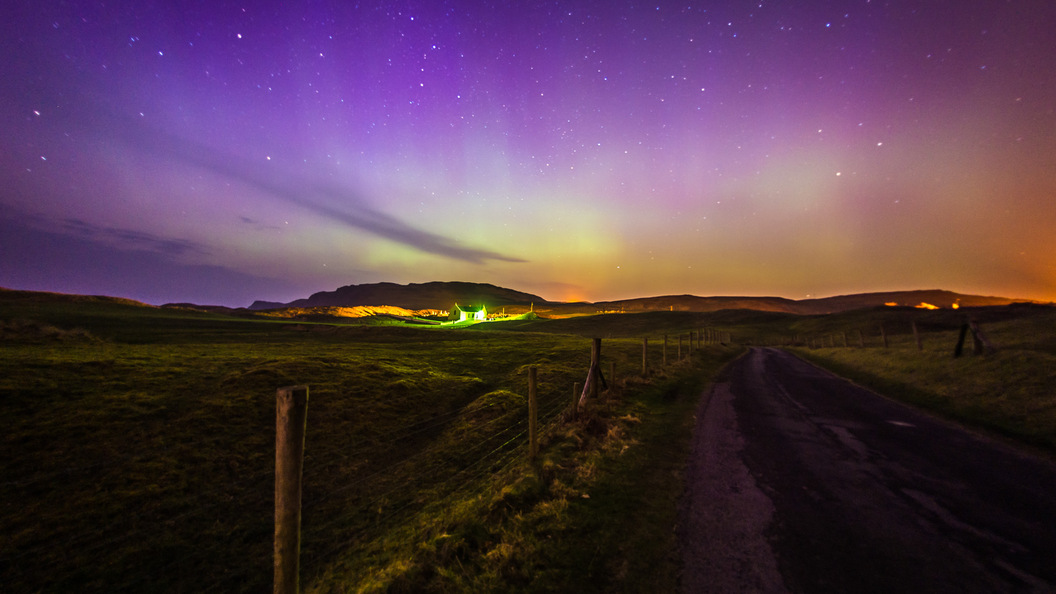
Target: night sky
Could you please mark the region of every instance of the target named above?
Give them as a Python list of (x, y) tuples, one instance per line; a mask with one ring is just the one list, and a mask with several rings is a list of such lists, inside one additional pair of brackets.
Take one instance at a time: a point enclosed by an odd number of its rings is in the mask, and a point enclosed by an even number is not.
[(867, 0), (672, 2), (170, 2), (13, 0), (0, 13), (0, 287), (113, 295), (157, 303), (186, 301), (244, 307), (255, 299), (286, 301), (347, 284), (447, 280), (487, 282), (562, 300), (603, 300), (668, 294), (820, 296), (872, 291), (940, 288), (971, 293), (1056, 301), (1056, 3), (1049, 0)]

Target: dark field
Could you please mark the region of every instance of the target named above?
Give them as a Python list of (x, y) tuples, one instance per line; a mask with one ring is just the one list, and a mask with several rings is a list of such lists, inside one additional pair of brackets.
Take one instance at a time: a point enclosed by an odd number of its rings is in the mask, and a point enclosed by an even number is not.
[[(628, 476), (661, 472), (657, 514), (672, 522), (679, 460), (668, 455), (688, 436), (687, 418), (703, 381), (737, 350), (713, 346), (676, 365), (673, 345), (667, 370), (660, 371), (662, 353), (653, 348), (649, 378), (641, 378), (641, 338), (603, 341), (604, 372), (614, 360), (618, 378), (605, 406), (596, 405), (575, 423), (564, 420), (574, 382), (585, 379), (591, 342), (571, 334), (297, 324), (143, 307), (107, 301), (9, 298), (0, 303), (4, 355), (0, 361), (0, 414), (6, 423), (1, 442), (0, 580), (9, 591), (267, 591), (272, 579), (275, 395), (278, 386), (310, 385), (304, 483), (302, 581), (306, 590), (537, 588), (566, 581), (568, 571), (590, 584), (628, 556), (615, 545), (566, 550), (551, 537), (585, 530), (618, 533), (633, 529), (621, 516), (651, 497), (646, 485), (620, 483)], [(526, 462), (526, 367), (538, 366), (542, 453), (535, 468)], [(626, 584), (674, 578), (640, 552), (620, 579)], [(670, 525), (640, 535), (663, 561)], [(567, 564), (584, 556), (594, 560), (594, 572)]]
[[(146, 307), (103, 299), (55, 297), (9, 292), (0, 296), (0, 414), (5, 421), (0, 443), (0, 580), (6, 591), (259, 591), (271, 588), (276, 388), (290, 385), (310, 385), (303, 508), (302, 584), (305, 591), (544, 591), (562, 587), (584, 591), (670, 591), (678, 586), (673, 527), (694, 408), (703, 386), (747, 344), (785, 345), (887, 395), (1051, 454), (1056, 447), (1056, 315), (1050, 307), (1016, 306), (954, 311), (887, 308), (814, 316), (745, 311), (657, 312), (495, 322), (460, 328), (421, 327), (387, 319), (359, 320), (359, 325), (317, 324)], [(586, 378), (591, 336), (603, 337), (602, 370), (617, 369), (613, 388), (574, 421), (567, 418), (573, 383)], [(527, 462), (527, 367), (538, 367), (542, 454), (534, 465)], [(998, 351), (988, 356), (951, 356), (965, 314), (975, 315)], [(701, 330), (714, 341), (690, 354), (688, 337), (677, 360), (678, 335)], [(649, 373), (641, 375), (642, 338), (649, 338)], [(911, 327), (916, 322), (924, 349), (919, 351)], [(667, 334), (667, 366), (660, 350)]]

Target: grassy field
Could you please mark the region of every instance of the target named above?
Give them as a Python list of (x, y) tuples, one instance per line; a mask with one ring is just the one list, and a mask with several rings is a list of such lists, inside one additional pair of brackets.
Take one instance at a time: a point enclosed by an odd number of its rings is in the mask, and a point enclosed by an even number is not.
[[(0, 292), (0, 414), (5, 421), (0, 443), (0, 582), (4, 591), (155, 591), (188, 592), (268, 590), (272, 574), (275, 390), (283, 385), (310, 385), (303, 510), (302, 583), (306, 592), (416, 591), (671, 591), (677, 587), (678, 563), (673, 529), (694, 408), (704, 384), (744, 347), (711, 343), (680, 362), (676, 359), (677, 335), (704, 329), (733, 343), (781, 345), (884, 394), (1053, 454), (1056, 450), (1056, 318), (1053, 308), (1020, 306), (963, 311), (881, 308), (820, 317), (744, 311), (643, 313), (496, 322), (458, 328), (408, 325), (392, 318), (360, 319), (355, 326), (245, 317), (146, 307), (107, 299), (54, 297)], [(586, 378), (591, 336), (603, 336), (603, 371), (614, 361), (617, 376), (605, 398), (574, 420), (566, 418), (574, 383)], [(538, 367), (542, 453), (533, 465), (526, 460), (526, 369)], [(951, 356), (965, 315), (974, 315), (998, 350), (989, 356)], [(641, 377), (642, 337), (649, 338), (649, 376)], [(666, 335), (668, 366), (661, 366), (662, 335)], [(918, 350), (911, 326), (916, 323), (924, 349)]]
[[(1021, 307), (1015, 308), (995, 308), (976, 312), (980, 327), (997, 350), (990, 355), (973, 355), (970, 333), (962, 357), (953, 357), (964, 315), (917, 313), (922, 350), (918, 348), (909, 319), (887, 321), (889, 335), (888, 348), (883, 347), (878, 336), (872, 336), (867, 348), (858, 348), (856, 330), (852, 331), (851, 348), (842, 348), (842, 331), (836, 325), (826, 329), (828, 336), (837, 335), (834, 340), (815, 339), (816, 348), (797, 348), (797, 353), (879, 392), (965, 424), (1044, 451), (1051, 455), (1056, 454), (1056, 353), (1056, 311), (1049, 307)], [(859, 318), (850, 322), (868, 321), (868, 326), (877, 326), (878, 321)]]
[[(677, 568), (672, 529), (692, 411), (702, 386), (738, 349), (711, 345), (678, 363), (670, 346), (668, 366), (661, 371), (658, 332), (646, 332), (652, 322), (635, 322), (603, 343), (603, 362), (615, 361), (617, 378), (606, 400), (572, 422), (564, 418), (574, 382), (585, 379), (591, 344), (574, 332), (484, 325), (465, 329), (410, 328), (394, 322), (370, 326), (342, 326), (240, 318), (196, 312), (143, 307), (109, 300), (51, 298), (10, 293), (0, 296), (0, 415), (5, 421), (0, 443), (0, 580), (5, 591), (166, 591), (170, 592), (261, 591), (271, 587), (275, 388), (296, 384), (310, 385), (304, 480), (302, 582), (306, 591), (540, 591), (571, 585), (582, 591), (647, 591), (671, 588)], [(526, 367), (538, 366), (540, 411), (544, 423), (541, 456), (534, 466), (526, 462)], [(651, 337), (650, 376), (641, 379), (641, 335)], [(620, 325), (600, 319), (602, 327), (573, 329), (586, 336)], [(660, 325), (678, 332), (685, 320), (671, 318)]]

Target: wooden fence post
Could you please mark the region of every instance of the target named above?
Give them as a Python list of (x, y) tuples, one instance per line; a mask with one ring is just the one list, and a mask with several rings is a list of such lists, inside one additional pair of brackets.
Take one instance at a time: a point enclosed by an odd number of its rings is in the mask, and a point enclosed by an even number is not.
[(988, 355), (997, 350), (984, 334), (979, 326), (977, 321), (973, 319), (969, 319), (969, 327), (972, 333), (973, 341), (973, 353), (979, 355), (979, 354)]
[(843, 345), (846, 349), (849, 345), (848, 340), (848, 336), (846, 331), (843, 331)]
[(859, 342), (860, 349), (865, 347), (864, 339), (864, 336), (860, 328), (857, 330)]
[(969, 325), (966, 321), (966, 323), (962, 324), (959, 334), (958, 340), (956, 344), (954, 354), (954, 358), (957, 358), (961, 356), (963, 352), (963, 347), (966, 336), (969, 329)]
[(601, 338), (592, 338), (591, 363), (590, 372), (594, 375), (593, 380), (593, 386), (591, 392), (591, 397), (597, 399), (599, 392), (599, 386), (601, 377), (600, 362)]
[(645, 376), (647, 375), (648, 367), (647, 363), (648, 343), (648, 338), (643, 338), (642, 347), (642, 375)]
[(914, 337), (919, 351), (923, 351), (922, 340), (918, 328), (916, 321), (912, 321), (911, 324)]
[(528, 369), (528, 394), (529, 416), (529, 457), (531, 462), (535, 461), (538, 453), (537, 426), (536, 376), (537, 368), (531, 365)]
[(888, 348), (888, 341), (884, 325), (881, 322), (880, 327), (880, 331), (882, 340), (883, 348)]
[(572, 397), (571, 418), (573, 419), (577, 418), (579, 401), (581, 395), (580, 390), (580, 386), (579, 382), (574, 382), (573, 385)]
[(299, 566), (301, 523), (301, 504), (304, 448), (306, 428), (306, 414), (309, 390), (307, 386), (293, 386), (278, 389), (276, 397), (275, 529), (274, 536), (274, 594), (296, 594), (299, 590)]
[(667, 366), (667, 354), (668, 337), (666, 333), (663, 337), (662, 363), (662, 366), (665, 367)]

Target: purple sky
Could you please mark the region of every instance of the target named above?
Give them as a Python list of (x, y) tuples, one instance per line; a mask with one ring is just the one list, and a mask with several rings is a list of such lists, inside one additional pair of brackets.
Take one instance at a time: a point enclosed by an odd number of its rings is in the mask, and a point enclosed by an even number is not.
[(0, 287), (116, 295), (157, 303), (184, 301), (242, 306), (256, 299), (286, 301), (351, 283), (458, 280), (494, 283), (560, 300), (598, 300), (666, 294), (816, 296), (920, 287), (1056, 301), (1056, 3), (1049, 0), (866, 0), (794, 2), (252, 2), (12, 2), (0, 9)]

